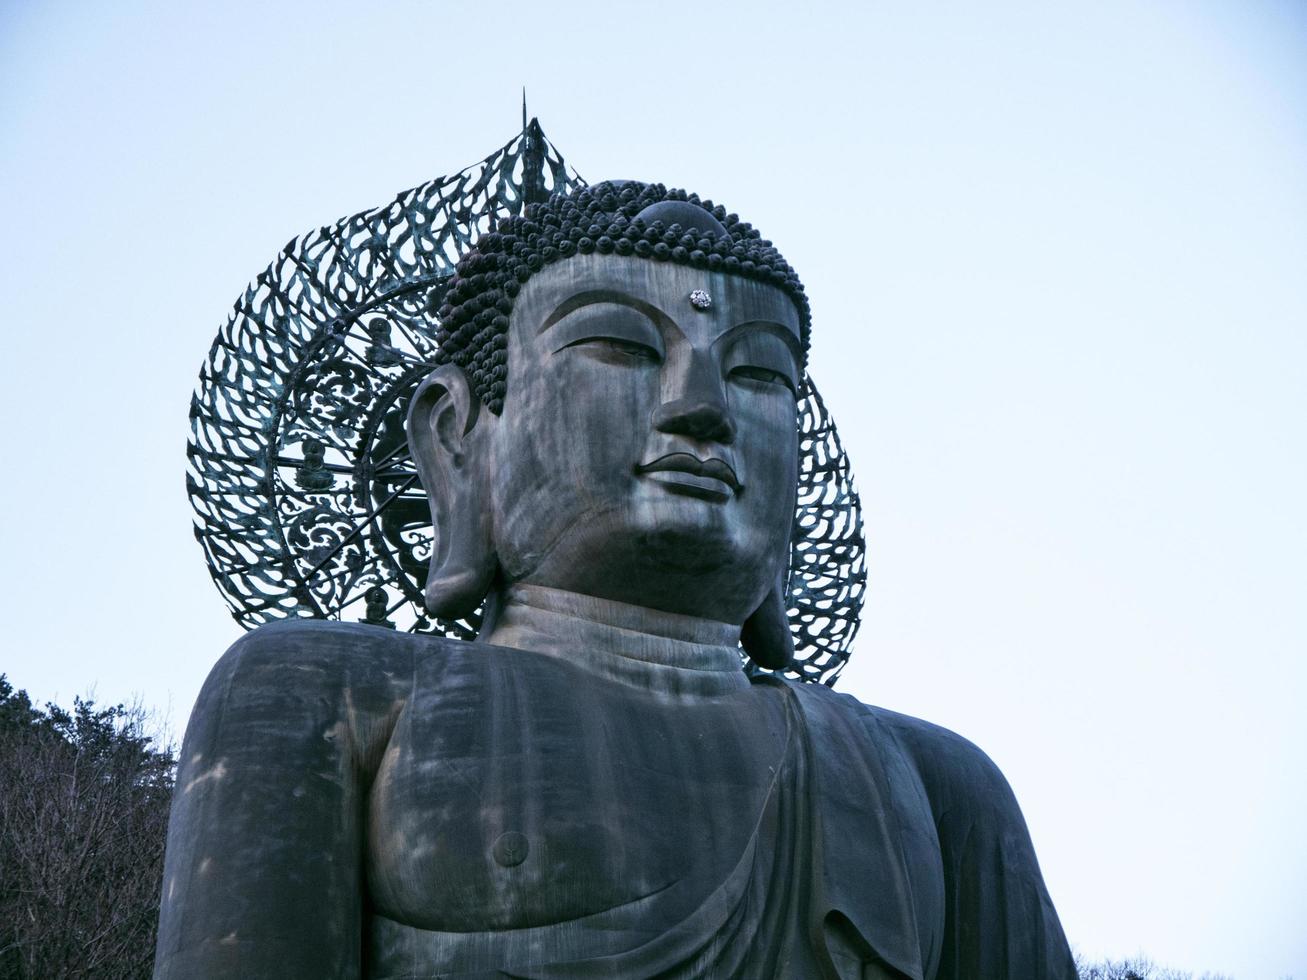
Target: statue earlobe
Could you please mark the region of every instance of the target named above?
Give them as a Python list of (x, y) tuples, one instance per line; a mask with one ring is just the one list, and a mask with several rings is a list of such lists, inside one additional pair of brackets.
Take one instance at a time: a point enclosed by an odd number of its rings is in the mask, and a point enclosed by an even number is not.
[(785, 586), (788, 573), (787, 567), (774, 586), (768, 592), (761, 605), (744, 623), (741, 632), (741, 643), (749, 658), (760, 667), (772, 670), (785, 669), (792, 664), (795, 654), (794, 643), (788, 620), (785, 598)]
[(431, 507), (434, 536), (430, 566), (425, 589), (425, 606), (434, 617), (461, 619), (475, 611), (491, 588), (498, 565), (493, 546), (491, 514), (485, 492), (486, 458), (484, 432), (473, 432), (482, 414), (480, 402), (461, 368), (448, 363), (434, 370), (420, 385), (410, 404), (408, 419), (408, 444)]

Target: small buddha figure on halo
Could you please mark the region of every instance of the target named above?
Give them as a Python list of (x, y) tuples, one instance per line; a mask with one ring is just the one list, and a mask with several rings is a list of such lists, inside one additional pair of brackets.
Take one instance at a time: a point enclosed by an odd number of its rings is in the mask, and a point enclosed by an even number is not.
[(485, 604), (482, 633), (471, 643), (374, 627), (298, 619), (261, 628), (239, 641), (210, 674), (187, 730), (168, 845), (157, 978), (836, 978), (1073, 980), (1075, 971), (1015, 799), (997, 768), (976, 747), (941, 727), (857, 702), (828, 688), (743, 672), (738, 650), (765, 668), (783, 668), (793, 655), (784, 595), (797, 474), (796, 398), (803, 388), (811, 318), (801, 283), (774, 247), (724, 210), (663, 186), (615, 181), (551, 199), (485, 235), (461, 262), (440, 315), (441, 362), (414, 395), (407, 432), (437, 530), (425, 602), (435, 616), (460, 617)]

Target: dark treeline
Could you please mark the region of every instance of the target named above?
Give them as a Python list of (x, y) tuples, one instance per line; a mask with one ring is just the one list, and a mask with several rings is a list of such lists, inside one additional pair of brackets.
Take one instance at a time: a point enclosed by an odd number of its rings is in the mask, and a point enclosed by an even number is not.
[(1189, 972), (1160, 967), (1144, 956), (1117, 960), (1106, 960), (1099, 962), (1089, 962), (1077, 955), (1076, 965), (1080, 980), (1232, 980), (1224, 974), (1205, 973), (1200, 975)]
[[(165, 834), (175, 773), (175, 753), (153, 735), (147, 711), (138, 707), (97, 707), (93, 701), (76, 699), (70, 712), (50, 703), (40, 709), (0, 673), (0, 980), (60, 980), (76, 978), (148, 979), (153, 963)], [(1077, 957), (1080, 980), (1230, 980), (1213, 974), (1197, 975), (1158, 967), (1144, 958), (1090, 963)]]
[(40, 709), (0, 674), (0, 980), (55, 980), (59, 978), (149, 978), (152, 968), (165, 835), (175, 770), (173, 751), (152, 739), (145, 710), (121, 706), (102, 708), (77, 698), (70, 712), (50, 703)]

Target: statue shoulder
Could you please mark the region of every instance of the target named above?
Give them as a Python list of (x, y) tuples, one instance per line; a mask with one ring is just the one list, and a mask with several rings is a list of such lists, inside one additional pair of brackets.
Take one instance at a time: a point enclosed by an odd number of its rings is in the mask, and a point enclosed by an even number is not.
[[(942, 980), (1006, 976), (1074, 980), (1075, 974), (1069, 951), (1041, 875), (1024, 818), (1008, 782), (990, 757), (972, 742), (945, 727), (865, 703), (821, 686), (786, 682), (798, 699), (817, 754), (816, 771), (830, 773), (815, 793), (825, 825), (825, 839), (841, 842), (834, 854), (842, 866), (827, 877), (836, 890), (849, 879), (847, 868), (893, 850), (873, 835), (886, 825), (865, 815), (880, 811), (881, 803), (858, 804), (859, 773), (869, 791), (889, 800), (898, 820), (893, 844), (901, 848), (920, 901), (918, 922), (943, 922), (942, 957), (934, 974)], [(854, 872), (855, 880), (891, 880), (893, 875)], [(860, 891), (846, 897), (847, 908), (860, 908)], [(942, 872), (936, 892), (929, 883)], [(875, 916), (861, 905), (868, 922)]]
[(987, 754), (969, 740), (941, 726), (881, 708), (870, 709), (882, 729), (912, 762), (919, 776), (935, 821), (935, 834), (948, 881), (944, 956), (937, 975), (941, 978), (1016, 976), (1063, 980), (1074, 980), (1077, 975), (1069, 947), (1043, 880), (1026, 822), (1008, 780)]
[(217, 662), (210, 676), (228, 683), (273, 675), (296, 676), (300, 684), (329, 684), (336, 680), (410, 668), (421, 657), (432, 652), (432, 645), (441, 642), (435, 638), (415, 636), (382, 628), (320, 620), (299, 618), (279, 621), (260, 626), (236, 640)]
[(917, 775), (935, 811), (939, 813), (951, 805), (967, 800), (983, 801), (990, 809), (1006, 811), (1004, 818), (1021, 819), (1015, 798), (1004, 775), (986, 753), (973, 742), (945, 727), (881, 707), (865, 704), (850, 696), (819, 685), (795, 684), (806, 700), (824, 704), (827, 710), (843, 716), (867, 734), (882, 755), (889, 754), (902, 758)]
[(242, 705), (265, 704), (268, 712), (289, 716), (320, 711), (330, 704), (332, 712), (348, 698), (353, 714), (393, 713), (406, 699), (418, 663), (457, 647), (459, 642), (442, 638), (402, 633), (378, 627), (308, 619), (290, 619), (261, 626), (238, 639), (215, 664), (202, 688), (192, 716), (192, 724), (217, 712), (226, 713), (234, 701)]
[(443, 638), (403, 633), (382, 627), (306, 618), (292, 618), (263, 625), (242, 636), (228, 650), (219, 663), (228, 662), (233, 666), (270, 666), (281, 665), (298, 670), (317, 669), (329, 671), (367, 665), (384, 668), (402, 663), (410, 666), (418, 659), (437, 652), (446, 644), (457, 643)]
[(878, 707), (867, 708), (887, 732), (904, 750), (913, 761), (931, 795), (978, 797), (994, 800), (996, 794), (1016, 808), (1016, 803), (1006, 779), (991, 758), (975, 743), (947, 728), (921, 719)]
[(397, 719), (409, 700), (419, 662), (444, 650), (444, 641), (366, 626), (307, 620), (290, 620), (264, 626), (240, 638), (214, 666), (199, 695), (180, 752), (165, 864), (166, 884), (155, 973), (156, 977), (358, 977), (357, 946), (340, 938), (358, 934), (362, 914), (359, 881), (365, 793), (379, 765)]

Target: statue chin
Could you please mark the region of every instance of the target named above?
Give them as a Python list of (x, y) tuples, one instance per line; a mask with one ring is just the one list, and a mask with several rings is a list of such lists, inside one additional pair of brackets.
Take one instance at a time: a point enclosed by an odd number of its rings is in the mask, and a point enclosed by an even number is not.
[(646, 563), (656, 569), (664, 569), (677, 575), (712, 575), (731, 568), (736, 575), (751, 572), (753, 568), (741, 567), (738, 559), (739, 549), (728, 535), (707, 536), (700, 531), (680, 528), (664, 528), (648, 532), (639, 536), (637, 546), (643, 555)]
[(586, 540), (570, 542), (571, 547), (560, 546), (522, 575), (502, 576), (506, 582), (518, 582), (610, 600), (649, 609), (682, 614), (738, 626), (759, 606), (773, 576), (759, 560), (749, 560), (736, 539), (725, 533), (705, 535), (702, 531), (681, 526), (634, 530), (596, 542)]
[[(752, 515), (724, 504), (677, 496), (651, 484), (635, 500), (598, 510), (581, 510), (564, 524), (559, 520), (559, 507), (541, 503), (535, 507), (514, 506), (500, 526), (494, 549), (501, 567), (500, 579), (508, 583), (521, 582), (739, 625), (756, 610), (787, 556), (788, 539), (753, 526)], [(539, 541), (549, 541), (548, 548), (538, 548)]]

